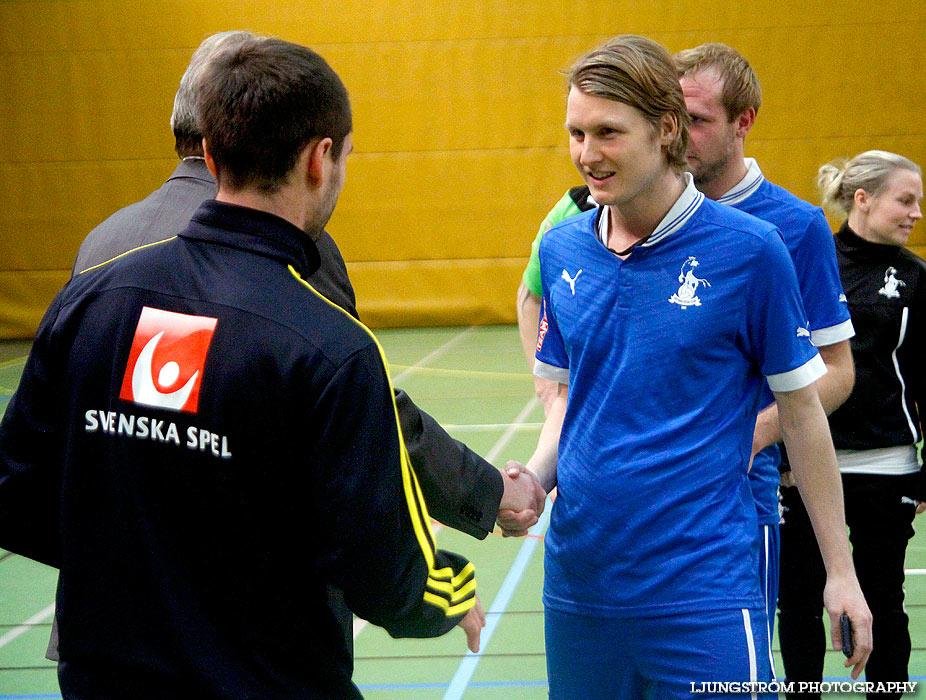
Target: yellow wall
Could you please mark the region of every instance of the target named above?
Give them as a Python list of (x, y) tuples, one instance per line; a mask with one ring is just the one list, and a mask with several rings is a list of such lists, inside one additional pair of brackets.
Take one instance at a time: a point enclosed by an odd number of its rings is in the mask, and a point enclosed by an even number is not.
[[(812, 180), (820, 163), (873, 147), (898, 151), (926, 166), (926, 92), (922, 91), (926, 6), (921, 0), (520, 0), (446, 0), (439, 4), (393, 0), (225, 1), (209, 0), (3, 0), (0, 11), (0, 337), (26, 337), (33, 332), (46, 305), (65, 279), (82, 236), (112, 211), (146, 195), (168, 176), (175, 164), (168, 122), (174, 90), (192, 51), (207, 34), (226, 29), (247, 29), (310, 45), (325, 56), (346, 82), (354, 105), (356, 147), (341, 202), (329, 228), (347, 258), (362, 315), (373, 325), (456, 324), (513, 321), (515, 290), (538, 222), (567, 187), (578, 182), (566, 151), (561, 71), (577, 56), (617, 32), (643, 33), (676, 50), (714, 39), (737, 47), (753, 62), (764, 88), (764, 104), (747, 146), (770, 179), (815, 202)], [(925, 225), (918, 226), (913, 243), (926, 250)]]

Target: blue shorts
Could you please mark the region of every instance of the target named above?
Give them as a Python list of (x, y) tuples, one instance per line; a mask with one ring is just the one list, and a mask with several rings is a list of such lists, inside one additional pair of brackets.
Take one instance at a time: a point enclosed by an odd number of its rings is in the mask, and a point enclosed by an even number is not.
[[(545, 612), (546, 650), (550, 700), (590, 700), (600, 698), (612, 700), (685, 700), (732, 697), (708, 684), (728, 682), (772, 682), (773, 668), (767, 634), (767, 618), (763, 609), (724, 610), (646, 618), (602, 618), (564, 613), (547, 608)], [(778, 698), (775, 694), (746, 694), (738, 697)]]

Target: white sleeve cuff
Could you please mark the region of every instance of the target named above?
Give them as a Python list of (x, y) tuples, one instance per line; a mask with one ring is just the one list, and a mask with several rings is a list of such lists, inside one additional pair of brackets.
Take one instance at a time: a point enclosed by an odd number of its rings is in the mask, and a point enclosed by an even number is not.
[(559, 383), (568, 385), (569, 381), (569, 372), (568, 368), (563, 368), (547, 364), (535, 358), (535, 360), (533, 372), (536, 376), (558, 382)]
[(816, 354), (812, 359), (800, 366), (787, 372), (766, 376), (767, 381), (771, 390), (775, 392), (784, 392), (797, 390), (808, 386), (827, 373), (827, 368), (820, 355)]
[(856, 334), (851, 320), (847, 320), (838, 325), (812, 331), (811, 340), (816, 347), (821, 347), (835, 344), (851, 338)]

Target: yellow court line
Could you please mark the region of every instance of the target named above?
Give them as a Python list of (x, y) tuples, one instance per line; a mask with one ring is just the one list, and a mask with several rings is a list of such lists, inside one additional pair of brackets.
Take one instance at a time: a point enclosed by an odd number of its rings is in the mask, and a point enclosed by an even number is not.
[(18, 358), (14, 358), (6, 361), (0, 362), (0, 369), (4, 369), (15, 366), (15, 365), (20, 363), (24, 364), (28, 356), (23, 356)]

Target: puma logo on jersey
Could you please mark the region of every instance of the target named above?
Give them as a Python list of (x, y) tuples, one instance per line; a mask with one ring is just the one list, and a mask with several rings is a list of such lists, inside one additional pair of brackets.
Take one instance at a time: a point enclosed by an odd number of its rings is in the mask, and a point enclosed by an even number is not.
[(563, 268), (561, 276), (563, 280), (567, 281), (570, 287), (573, 297), (575, 294), (575, 287), (576, 281), (582, 272), (582, 268), (577, 272), (574, 278), (571, 278), (565, 269)]
[(811, 335), (810, 331), (803, 327), (798, 327), (796, 333), (796, 337), (800, 338), (805, 337), (809, 338)]

